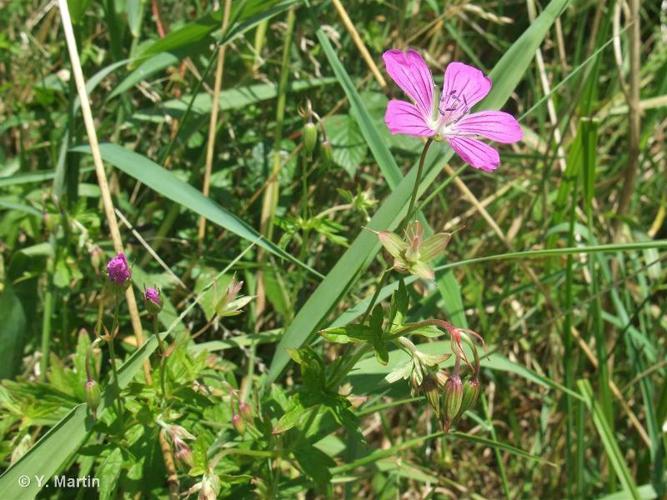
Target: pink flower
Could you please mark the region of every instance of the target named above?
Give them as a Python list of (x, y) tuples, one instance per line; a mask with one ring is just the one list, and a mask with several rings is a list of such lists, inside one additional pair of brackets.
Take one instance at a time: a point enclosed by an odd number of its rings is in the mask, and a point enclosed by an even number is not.
[(124, 286), (128, 284), (131, 277), (131, 270), (124, 254), (121, 252), (109, 261), (106, 268), (109, 280), (115, 285)]
[(144, 298), (147, 308), (151, 313), (156, 314), (162, 309), (162, 302), (160, 292), (157, 288), (152, 288), (150, 287), (145, 289), (144, 294)]
[(470, 109), (487, 95), (493, 83), (480, 70), (459, 62), (452, 62), (445, 69), (443, 89), (437, 106), (432, 75), (422, 57), (414, 50), (402, 51), (393, 49), (384, 53), (383, 57), (387, 71), (394, 81), (412, 100), (415, 104), (395, 99), (389, 102), (385, 116), (385, 122), (392, 133), (426, 137), (442, 137), (463, 160), (474, 167), (487, 171), (495, 170), (500, 163), (499, 154), (495, 149), (477, 139), (482, 137), (501, 143), (513, 143), (521, 140), (523, 133), (516, 119), (508, 113), (497, 111), (484, 111), (470, 114)]

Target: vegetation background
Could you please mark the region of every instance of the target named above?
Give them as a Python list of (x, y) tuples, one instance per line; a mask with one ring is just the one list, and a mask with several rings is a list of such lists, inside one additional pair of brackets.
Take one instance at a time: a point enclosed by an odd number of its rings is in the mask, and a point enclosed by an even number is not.
[[(112, 329), (113, 304), (105, 290), (105, 264), (115, 253), (90, 150), (57, 2), (5, 0), (0, 1), (0, 360), (0, 489), (7, 498), (71, 498), (75, 490), (20, 485), (21, 476), (99, 477), (100, 489), (77, 489), (77, 498), (175, 497), (177, 490), (205, 498), (318, 496), (514, 498), (656, 498), (665, 494), (667, 292), (665, 287), (666, 209), (667, 14), (664, 2), (585, 0), (448, 1), (416, 0), (174, 2), (170, 0), (69, 0), (69, 8), (123, 246), (131, 264), (145, 343), (139, 346), (131, 304), (122, 300), (116, 345), (119, 399), (107, 347), (89, 347), (104, 327)], [(524, 142), (501, 150), (502, 165), (492, 174), (465, 167), (442, 146), (430, 151), (418, 206), (432, 229), (454, 231), (433, 283), (406, 278), (410, 320), (439, 318), (484, 336), (481, 401), (450, 432), (443, 432), (421, 393), (412, 395), (406, 381), (388, 384), (384, 377), (406, 359), (393, 350), (385, 367), (372, 356), (361, 360), (330, 399), (307, 403), (313, 367), (288, 349), (311, 345), (324, 381), (352, 351), (320, 339), (319, 329), (347, 324), (361, 317), (389, 260), (370, 231), (396, 227), (407, 205), (422, 144), (416, 139), (390, 135), (382, 119), (388, 98), (400, 95), (380, 65), (383, 50), (408, 47), (424, 53), (439, 86), (446, 63), (458, 59), (491, 73), (495, 88), (484, 104), (512, 112), (525, 128)], [(89, 349), (103, 394), (96, 422), (84, 402)], [(219, 306), (234, 272), (252, 301), (223, 310)], [(159, 286), (165, 304), (154, 325), (139, 296), (146, 286)], [(426, 353), (447, 353), (450, 343), (433, 337), (418, 344)], [(304, 127), (311, 118), (318, 132), (313, 152), (304, 142)], [(162, 364), (154, 329), (166, 333), (168, 363)], [(401, 277), (394, 272), (378, 299), (387, 303)], [(180, 440), (192, 456), (180, 461), (177, 423), (193, 437)]]

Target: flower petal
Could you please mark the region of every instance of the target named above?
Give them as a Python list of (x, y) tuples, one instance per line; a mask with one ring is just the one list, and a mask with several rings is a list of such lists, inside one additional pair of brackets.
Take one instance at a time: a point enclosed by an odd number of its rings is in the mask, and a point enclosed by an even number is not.
[(444, 77), (443, 88), (443, 92), (441, 96), (439, 108), (440, 112), (445, 118), (446, 123), (450, 123), (458, 119), (465, 114), (477, 103), (487, 95), (491, 88), (492, 84), (491, 80), (487, 77), (478, 69), (460, 62), (452, 62), (446, 67)]
[(474, 167), (487, 171), (492, 171), (496, 169), (500, 163), (499, 155), (496, 150), (484, 143), (478, 140), (466, 137), (458, 136), (449, 136), (446, 139), (455, 152), (467, 163)]
[(391, 77), (396, 83), (409, 97), (413, 99), (423, 118), (428, 121), (431, 117), (433, 112), (433, 89), (434, 85), (431, 72), (420, 54), (413, 50), (409, 50), (405, 52), (393, 49), (383, 53), (383, 58), (387, 71)]
[(415, 136), (430, 136), (434, 135), (434, 131), (429, 127), (422, 114), (415, 105), (404, 101), (396, 100), (391, 100), (388, 104), (385, 115), (385, 123), (393, 134), (405, 134)]
[(517, 120), (511, 115), (507, 113), (499, 111), (483, 111), (465, 116), (452, 126), (452, 132), (456, 134), (473, 135), (478, 135), (500, 143), (513, 143), (521, 140), (523, 136), (523, 132)]

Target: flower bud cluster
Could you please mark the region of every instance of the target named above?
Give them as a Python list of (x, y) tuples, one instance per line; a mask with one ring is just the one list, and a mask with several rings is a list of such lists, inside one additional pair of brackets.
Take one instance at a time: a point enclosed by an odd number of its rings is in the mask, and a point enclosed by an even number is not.
[(236, 431), (240, 434), (244, 434), (247, 428), (247, 424), (252, 423), (253, 419), (253, 411), (251, 406), (247, 403), (243, 401), (238, 401), (238, 412), (233, 412), (231, 422)]
[[(452, 352), (455, 357), (454, 366), (451, 372), (437, 369), (437, 365), (423, 363), (424, 355), (415, 349), (412, 352), (412, 361), (413, 367), (410, 379), (413, 393), (420, 393), (424, 395), (446, 431), (461, 418), (464, 413), (476, 405), (481, 390), (479, 378), (480, 363), (476, 345), (471, 341), (471, 335), (481, 340), (478, 334), (472, 331), (459, 329), (446, 322), (438, 322), (450, 335), (452, 343)], [(473, 357), (473, 362), (469, 360), (463, 346), (464, 342), (469, 347)]]
[(166, 423), (161, 420), (161, 418), (158, 418), (158, 423), (166, 432), (173, 444), (175, 452), (174, 455), (179, 462), (188, 467), (192, 467), (193, 465), (192, 450), (185, 440), (193, 440), (196, 438), (183, 427), (179, 425)]

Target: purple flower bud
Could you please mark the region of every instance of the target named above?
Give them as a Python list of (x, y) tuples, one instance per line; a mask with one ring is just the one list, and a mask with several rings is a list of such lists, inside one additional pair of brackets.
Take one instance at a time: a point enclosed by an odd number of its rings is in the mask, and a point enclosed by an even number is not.
[(156, 314), (160, 312), (162, 308), (162, 300), (160, 295), (160, 291), (156, 288), (146, 288), (144, 294), (145, 304), (148, 310), (152, 314)]
[(131, 270), (124, 253), (120, 252), (107, 263), (107, 271), (108, 277), (111, 283), (120, 287), (125, 287), (129, 286), (131, 275)]

